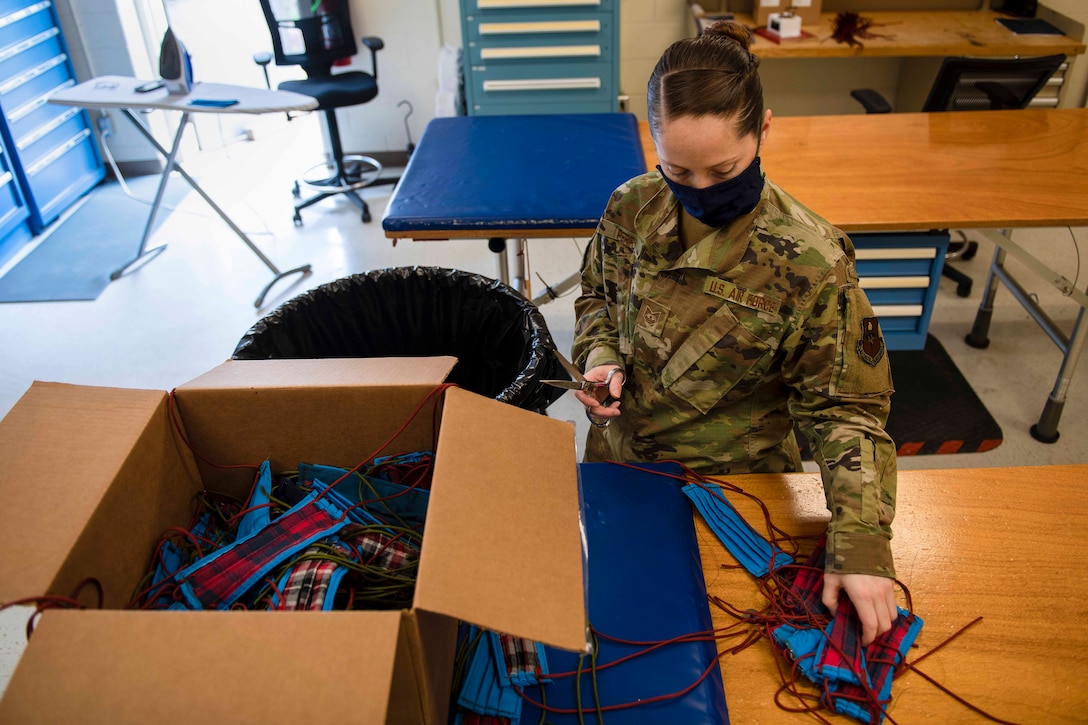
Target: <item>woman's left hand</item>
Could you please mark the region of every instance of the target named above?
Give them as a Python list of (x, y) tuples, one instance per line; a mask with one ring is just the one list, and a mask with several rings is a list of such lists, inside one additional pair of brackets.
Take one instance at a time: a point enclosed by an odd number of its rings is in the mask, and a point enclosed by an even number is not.
[(840, 592), (845, 591), (857, 613), (862, 625), (862, 646), (867, 646), (877, 637), (890, 630), (898, 614), (893, 585), (893, 579), (874, 575), (825, 573), (822, 600), (833, 616), (836, 612)]
[(620, 415), (619, 402), (625, 377), (622, 369), (614, 363), (595, 367), (586, 371), (585, 376), (587, 381), (607, 385), (607, 396), (613, 399), (608, 406), (603, 405), (600, 399), (580, 390), (575, 391), (575, 396), (585, 408), (589, 416), (605, 421)]

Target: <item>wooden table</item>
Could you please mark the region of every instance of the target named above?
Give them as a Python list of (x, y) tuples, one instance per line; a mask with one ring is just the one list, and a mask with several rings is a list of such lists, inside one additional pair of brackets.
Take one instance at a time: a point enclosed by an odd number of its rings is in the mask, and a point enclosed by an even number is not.
[[(753, 53), (761, 58), (821, 58), (866, 56), (871, 57), (940, 57), (958, 55), (989, 56), (1065, 54), (1069, 56), (1084, 54), (1086, 47), (1083, 42), (1064, 35), (1017, 35), (995, 22), (997, 18), (1009, 16), (990, 11), (861, 11), (861, 15), (874, 21), (870, 32), (884, 37), (860, 38), (861, 47), (833, 41), (832, 35), (836, 13), (822, 13), (818, 24), (804, 24), (803, 30), (815, 37), (786, 40), (778, 43), (757, 35), (752, 46)], [(736, 15), (738, 21), (751, 27), (756, 27), (752, 16)]]
[[(833, 224), (848, 232), (945, 228), (991, 228), (1088, 225), (1088, 109), (1041, 109), (982, 112), (911, 113), (829, 116), (773, 117), (768, 141), (761, 147), (761, 163), (769, 178)], [(640, 128), (648, 169), (659, 163), (645, 121)]]
[[(893, 230), (976, 229), (996, 244), (986, 289), (967, 343), (986, 348), (998, 281), (1003, 283), (1063, 352), (1063, 363), (1032, 435), (1040, 441), (1053, 443), (1075, 367), (1088, 336), (1088, 294), (1012, 240), (1007, 231), (1016, 227), (1088, 226), (1088, 109), (1037, 109), (1008, 111), (883, 114), (773, 118), (769, 137), (760, 152), (767, 176), (833, 224), (848, 232)], [(1082, 308), (1069, 334), (1058, 328), (1003, 266), (1009, 252)], [(656, 166), (658, 160), (645, 122), (640, 130), (648, 167)]]
[[(1088, 580), (1081, 574), (1088, 551), (1088, 507), (1083, 494), (1088, 465), (1042, 467), (901, 471), (893, 547), (898, 577), (911, 591), (914, 607), (925, 623), (910, 660), (920, 656), (977, 617), (984, 619), (920, 665), (919, 669), (970, 702), (996, 716), (1016, 723), (1082, 723), (1088, 710), (1088, 693), (1082, 669), (1088, 662)], [(793, 723), (810, 721), (778, 710), (773, 700), (779, 681), (768, 642), (762, 641), (736, 655), (724, 655), (721, 664), (730, 718), (737, 723)], [(764, 500), (775, 523), (793, 535), (818, 535), (825, 530), (828, 516), (819, 474), (737, 475), (725, 479)], [(907, 673), (894, 683), (889, 714), (899, 723), (985, 721), (914, 673)], [(764, 606), (753, 579), (744, 571), (720, 569), (722, 563), (735, 563), (704, 523), (696, 517), (708, 593), (743, 608)], [(762, 516), (751, 502), (735, 494), (729, 497), (748, 521), (765, 534)], [(711, 604), (716, 628), (734, 621)]]

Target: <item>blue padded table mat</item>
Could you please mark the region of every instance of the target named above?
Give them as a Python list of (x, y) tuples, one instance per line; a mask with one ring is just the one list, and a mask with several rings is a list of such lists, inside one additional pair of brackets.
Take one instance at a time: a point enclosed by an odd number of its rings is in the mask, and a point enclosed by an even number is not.
[[(713, 629), (690, 502), (675, 479), (607, 463), (580, 464), (588, 554), (588, 588), (590, 623), (597, 632), (628, 640), (655, 641)], [(670, 645), (596, 673), (601, 706), (631, 702), (683, 690), (696, 681), (713, 661), (715, 665), (705, 681), (681, 698), (603, 713), (608, 725), (660, 723), (729, 723), (715, 642), (706, 641)], [(547, 707), (570, 708), (576, 707), (574, 676), (557, 679), (545, 689)], [(578, 655), (548, 647), (545, 652), (551, 673), (577, 671)], [(598, 667), (643, 648), (599, 639)], [(583, 666), (581, 700), (585, 723), (596, 722), (588, 656)], [(520, 722), (524, 725), (538, 723), (541, 711), (525, 702)], [(547, 713), (547, 723), (578, 723), (577, 715)], [(640, 468), (679, 474), (676, 464), (640, 464)], [(539, 702), (540, 687), (529, 687), (525, 694)]]
[(624, 182), (646, 171), (636, 116), (626, 113), (586, 114), (471, 116), (433, 119), (426, 128), (391, 197), (383, 217), (383, 229), (390, 232), (447, 231), (465, 236), (473, 232), (487, 238), (489, 230), (584, 229), (589, 234), (595, 227), (613, 191)]

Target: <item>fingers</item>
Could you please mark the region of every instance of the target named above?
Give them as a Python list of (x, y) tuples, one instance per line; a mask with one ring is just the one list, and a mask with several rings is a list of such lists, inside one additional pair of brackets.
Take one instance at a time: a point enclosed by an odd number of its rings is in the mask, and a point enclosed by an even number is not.
[(845, 591), (852, 603), (862, 626), (862, 646), (867, 646), (881, 635), (890, 630), (898, 614), (895, 598), (893, 582), (890, 578), (869, 575), (825, 573), (822, 600), (833, 616), (837, 610), (837, 602), (841, 591)]
[(822, 595), (822, 602), (829, 611), (833, 617), (837, 610), (837, 606), (840, 592), (842, 587), (841, 580), (841, 576), (836, 574), (825, 574)]

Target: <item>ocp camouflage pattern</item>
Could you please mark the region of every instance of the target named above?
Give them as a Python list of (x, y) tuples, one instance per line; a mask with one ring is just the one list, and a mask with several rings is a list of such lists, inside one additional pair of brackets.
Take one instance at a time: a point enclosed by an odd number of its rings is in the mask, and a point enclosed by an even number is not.
[(679, 231), (681, 208), (657, 171), (632, 179), (614, 192), (584, 257), (573, 356), (584, 371), (606, 363), (621, 365), (627, 375), (621, 401), (622, 415), (605, 428), (590, 428), (585, 460), (654, 461), (675, 459), (704, 474), (802, 471), (793, 425), (797, 424), (810, 443), (821, 471), (831, 520), (828, 531), (827, 571), (894, 576), (890, 545), (896, 490), (895, 446), (884, 430), (893, 389), (888, 361), (876, 319), (856, 276), (853, 247), (848, 237), (767, 180), (757, 209), (720, 230), (705, 228), (706, 236), (685, 250)]

